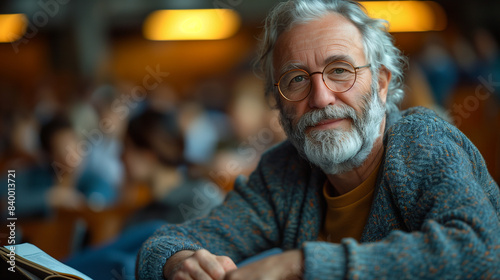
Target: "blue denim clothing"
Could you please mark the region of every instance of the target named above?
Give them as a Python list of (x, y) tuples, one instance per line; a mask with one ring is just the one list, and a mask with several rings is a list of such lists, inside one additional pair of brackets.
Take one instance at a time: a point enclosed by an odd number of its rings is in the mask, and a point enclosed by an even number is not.
[(326, 179), (325, 174), (300, 157), (294, 147), (287, 140), (264, 154), (257, 168), (247, 180), (242, 177), (237, 178), (234, 191), (228, 194), (224, 204), (214, 209), (207, 218), (195, 219), (180, 225), (165, 224), (144, 244), (138, 256), (138, 275), (140, 279), (162, 279), (162, 268), (169, 257), (180, 250), (205, 248), (215, 254), (228, 256), (237, 262), (271, 248), (278, 247), (284, 250), (302, 248), (304, 255), (304, 279), (456, 279), (460, 278), (481, 279), (500, 278), (500, 194), (498, 186), (491, 177), (479, 152), (469, 140), (455, 127), (441, 119), (430, 110), (422, 108), (414, 108), (404, 112), (398, 117), (390, 114), (384, 138), (384, 158), (379, 172), (371, 211), (360, 242), (347, 237), (337, 244), (316, 241), (325, 216), (325, 205), (321, 188)]

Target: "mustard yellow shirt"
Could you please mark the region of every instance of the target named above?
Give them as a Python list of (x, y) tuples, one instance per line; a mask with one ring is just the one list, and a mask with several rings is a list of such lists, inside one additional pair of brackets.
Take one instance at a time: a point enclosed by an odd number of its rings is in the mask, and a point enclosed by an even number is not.
[(339, 243), (343, 238), (350, 237), (354, 238), (359, 241), (364, 227), (368, 218), (372, 203), (378, 171), (380, 167), (380, 161), (375, 169), (366, 180), (362, 182), (359, 186), (347, 193), (339, 196), (332, 196), (328, 190), (331, 186), (327, 179), (323, 188), (323, 192), (327, 205), (327, 210), (324, 223), (318, 238), (319, 241), (326, 241), (335, 243)]

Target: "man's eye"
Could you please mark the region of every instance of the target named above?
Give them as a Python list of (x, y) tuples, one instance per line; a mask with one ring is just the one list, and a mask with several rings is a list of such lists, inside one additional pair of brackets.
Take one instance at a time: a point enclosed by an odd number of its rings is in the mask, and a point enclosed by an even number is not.
[(332, 71), (334, 74), (343, 74), (346, 70), (342, 68), (337, 68)]
[(298, 77), (294, 77), (292, 80), (292, 82), (295, 82), (296, 83), (304, 81), (304, 76), (296, 76)]

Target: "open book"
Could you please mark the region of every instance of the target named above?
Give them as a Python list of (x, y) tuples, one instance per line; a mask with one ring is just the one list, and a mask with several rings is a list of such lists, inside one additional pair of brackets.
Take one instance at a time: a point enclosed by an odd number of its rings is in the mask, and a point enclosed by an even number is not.
[(34, 245), (29, 243), (15, 245), (2, 247), (0, 245), (1, 267), (2, 271), (1, 274), (3, 279), (22, 280), (26, 279), (33, 280), (54, 280), (65, 279), (92, 280), (91, 278), (76, 270), (58, 261)]

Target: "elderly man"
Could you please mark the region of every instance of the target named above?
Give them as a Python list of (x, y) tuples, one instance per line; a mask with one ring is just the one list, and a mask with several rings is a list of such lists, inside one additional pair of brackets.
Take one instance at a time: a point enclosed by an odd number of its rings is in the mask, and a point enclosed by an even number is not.
[[(297, 0), (279, 4), (267, 17), (261, 52), (260, 63), (266, 79), (268, 93), (274, 94), (288, 140), (267, 152), (249, 179), (238, 178), (233, 192), (229, 193), (224, 203), (205, 218), (193, 220), (181, 225), (165, 225), (145, 243), (138, 257), (138, 276), (142, 279), (316, 279), (500, 279), (500, 197), (498, 185), (492, 179), (479, 152), (461, 132), (426, 109), (416, 108), (401, 112), (396, 108), (403, 95), (402, 67), (405, 61), (393, 44), (381, 21), (368, 18), (358, 3), (347, 0)], [(268, 257), (237, 269), (235, 263), (272, 247), (282, 247), (283, 253)]]

